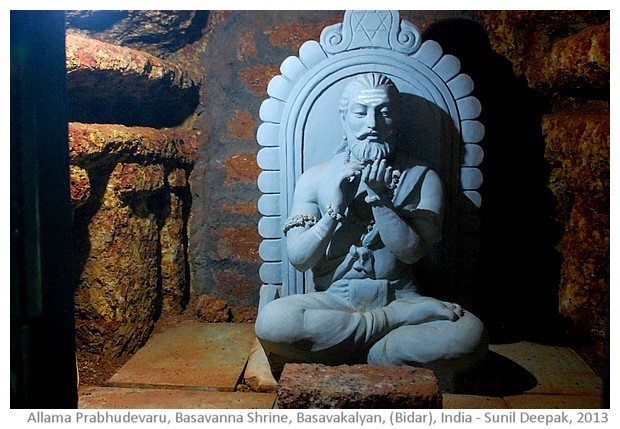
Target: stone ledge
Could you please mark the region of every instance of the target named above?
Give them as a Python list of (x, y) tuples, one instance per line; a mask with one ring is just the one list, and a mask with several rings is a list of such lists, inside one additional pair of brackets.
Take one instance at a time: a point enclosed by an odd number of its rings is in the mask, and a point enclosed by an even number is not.
[(434, 408), (442, 408), (442, 397), (436, 376), (432, 370), (404, 366), (394, 367), (363, 365), (343, 365), (334, 367), (317, 364), (285, 364), (277, 387), (278, 409), (304, 409), (308, 408), (333, 409), (373, 408), (378, 409), (403, 408), (423, 409)]
[(171, 62), (163, 60), (140, 50), (119, 46), (93, 39), (72, 34), (66, 34), (66, 62), (69, 75), (79, 70), (107, 70), (116, 71), (122, 74), (133, 74), (143, 76), (147, 79), (156, 79), (167, 80), (170, 86), (186, 89), (195, 85), (189, 76), (178, 66)]
[(605, 90), (609, 88), (610, 61), (609, 12), (600, 10), (586, 11), (554, 11), (484, 11), (478, 12), (484, 23), (493, 50), (510, 60), (516, 74), (526, 76), (529, 87), (551, 93), (564, 90), (577, 91)]
[(196, 158), (195, 152), (198, 144), (197, 133), (172, 129), (161, 130), (145, 127), (129, 127), (113, 124), (93, 124), (69, 123), (69, 148), (70, 162), (71, 200), (74, 208), (84, 205), (88, 200), (93, 190), (91, 186), (90, 173), (97, 177), (96, 172), (114, 168), (117, 164), (121, 164), (121, 181), (117, 184), (119, 195), (132, 195), (138, 192), (152, 193), (161, 189), (164, 185), (164, 177), (167, 177), (167, 184), (172, 188), (183, 188), (187, 186), (187, 169), (191, 168)]
[(571, 36), (561, 39), (554, 43), (552, 49), (536, 67), (530, 67), (528, 79), (533, 86), (542, 86), (555, 89), (569, 87), (573, 90), (577, 88), (604, 88), (609, 85), (610, 71), (610, 22), (601, 25), (589, 27)]
[(145, 51), (160, 58), (165, 58), (169, 55), (199, 40), (211, 12), (204, 10), (193, 11), (188, 10), (67, 10), (65, 16), (69, 32), (86, 36), (116, 45), (125, 46)]
[(195, 109), (199, 102), (198, 85), (191, 78), (188, 73), (175, 64), (138, 50), (118, 46), (69, 33), (66, 38), (66, 55), (69, 120), (73, 122), (102, 123), (119, 123), (131, 126), (170, 127), (180, 125)]
[(175, 161), (182, 164), (193, 164), (196, 159), (196, 150), (198, 146), (198, 133), (171, 129), (157, 129), (146, 127), (131, 127), (115, 124), (97, 124), (69, 123), (69, 152), (71, 164), (88, 165), (92, 158), (102, 159), (100, 155), (108, 156), (145, 158), (154, 161)]

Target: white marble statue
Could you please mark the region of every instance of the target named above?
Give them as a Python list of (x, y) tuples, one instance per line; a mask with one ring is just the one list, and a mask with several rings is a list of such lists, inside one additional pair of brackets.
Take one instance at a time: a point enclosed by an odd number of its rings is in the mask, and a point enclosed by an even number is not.
[(441, 181), (435, 171), (399, 155), (397, 134), (399, 93), (393, 82), (381, 73), (358, 74), (346, 87), (341, 100), (340, 113), (344, 134), (342, 142), (324, 142), (337, 150), (331, 159), (306, 171), (297, 181), (290, 218), (283, 223), (289, 261), (300, 271), (312, 270), (316, 292), (290, 295), (272, 301), (262, 308), (256, 322), (256, 334), (267, 353), (285, 362), (309, 362), (329, 364), (364, 363), (375, 365), (408, 365), (425, 367), (441, 371), (460, 371), (476, 365), (486, 353), (488, 344), (485, 328), (479, 319), (459, 305), (420, 295), (415, 276), (415, 263), (440, 239), (443, 201)]

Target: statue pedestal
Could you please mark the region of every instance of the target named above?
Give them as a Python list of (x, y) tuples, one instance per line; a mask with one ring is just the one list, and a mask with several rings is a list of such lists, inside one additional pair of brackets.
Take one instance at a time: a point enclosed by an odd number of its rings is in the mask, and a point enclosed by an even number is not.
[(427, 369), (398, 366), (391, 367), (385, 366), (357, 365), (326, 366), (319, 364), (289, 364), (285, 365), (277, 387), (277, 406), (281, 409), (306, 409), (310, 408), (327, 409), (395, 409), (417, 409), (442, 408), (442, 396), (437, 379), (433, 371)]

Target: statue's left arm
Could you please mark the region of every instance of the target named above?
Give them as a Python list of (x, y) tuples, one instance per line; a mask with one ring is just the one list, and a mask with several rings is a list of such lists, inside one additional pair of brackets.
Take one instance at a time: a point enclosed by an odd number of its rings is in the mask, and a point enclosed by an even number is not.
[(439, 230), (438, 225), (441, 218), (443, 199), (443, 192), (441, 182), (437, 174), (432, 170), (428, 170), (420, 178), (421, 182), (419, 202), (415, 207), (407, 206), (400, 208), (395, 207), (388, 193), (386, 184), (392, 172), (390, 167), (385, 167), (385, 161), (375, 163), (362, 173), (361, 180), (366, 183), (368, 190), (368, 200), (371, 205), (376, 228), (378, 228), (382, 241), (395, 257), (404, 263), (411, 264), (417, 261), (425, 255), (429, 249), (438, 239)]

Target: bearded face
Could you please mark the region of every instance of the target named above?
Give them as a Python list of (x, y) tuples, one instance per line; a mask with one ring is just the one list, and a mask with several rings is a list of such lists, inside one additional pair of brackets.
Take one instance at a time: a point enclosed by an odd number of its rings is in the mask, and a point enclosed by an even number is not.
[(387, 157), (392, 151), (393, 120), (390, 108), (390, 99), (387, 87), (380, 86), (375, 88), (363, 88), (352, 95), (348, 108), (342, 115), (342, 122), (351, 155), (363, 162), (370, 162)]

